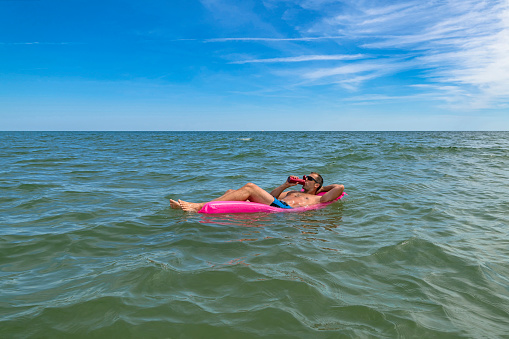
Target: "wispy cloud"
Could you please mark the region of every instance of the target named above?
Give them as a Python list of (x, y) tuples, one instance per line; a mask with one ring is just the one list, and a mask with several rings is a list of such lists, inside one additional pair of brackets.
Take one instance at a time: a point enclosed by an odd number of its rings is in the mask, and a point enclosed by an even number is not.
[[(303, 80), (302, 84), (311, 85), (338, 84), (349, 89), (358, 89), (372, 80), (388, 77), (397, 77), (406, 72), (405, 84), (424, 85), (413, 89), (432, 93), (450, 103), (461, 102), (475, 108), (503, 107), (509, 103), (509, 0), (450, 0), (446, 1), (396, 0), (388, 3), (372, 0), (295, 0), (291, 6), (284, 0), (264, 0), (263, 4), (270, 10), (286, 8), (286, 12), (298, 10), (300, 14), (308, 12), (310, 21), (291, 20), (291, 14), (282, 18), (289, 27), (288, 32), (280, 32), (264, 22), (265, 29), (259, 31), (262, 37), (231, 37), (203, 40), (208, 43), (247, 42), (269, 43), (281, 57), (265, 58), (250, 57), (229, 62), (233, 64), (293, 64), (297, 66), (292, 75)], [(217, 7), (226, 5), (225, 0), (202, 0)], [(290, 72), (280, 72), (274, 71), (278, 74), (290, 75)], [(254, 22), (264, 21), (260, 16)], [(272, 30), (274, 34), (262, 35)], [(252, 18), (254, 14), (250, 12), (248, 17)], [(324, 61), (320, 65), (315, 61)], [(290, 32), (295, 37), (289, 38)], [(348, 52), (353, 54), (346, 58)]]
[(366, 60), (358, 61), (334, 67), (326, 67), (309, 69), (301, 74), (302, 78), (307, 79), (309, 82), (321, 85), (329, 83), (332, 84), (338, 84), (349, 90), (357, 90), (364, 82), (410, 69), (416, 65), (410, 60), (405, 61), (398, 58), (385, 58), (387, 59)]
[(359, 59), (366, 58), (366, 56), (361, 54), (355, 54), (353, 55), (310, 55), (291, 57), (274, 58), (260, 59), (254, 59), (238, 61), (230, 62), (233, 64), (260, 63), (290, 63), (299, 62), (320, 61), (343, 60), (354, 60)]
[(205, 42), (230, 42), (234, 41), (245, 42), (271, 42), (288, 41), (292, 42), (305, 41), (330, 40), (341, 39), (345, 37), (341, 36), (324, 36), (322, 37), (312, 37), (290, 38), (282, 38), (260, 37), (249, 37), (227, 38), (220, 38), (206, 39)]
[[(377, 6), (370, 2), (350, 3), (356, 10), (336, 15), (326, 16), (308, 31), (317, 34), (341, 34), (359, 42), (359, 46), (374, 54), (377, 50), (396, 49), (416, 57), (411, 63), (418, 70), (422, 70), (422, 80), (437, 84), (435, 88), (439, 88), (460, 101), (468, 100), (470, 107), (481, 108), (495, 107), (509, 103), (509, 0), (483, 2), (471, 0), (457, 0), (440, 3), (436, 2), (408, 2), (381, 6)], [(316, 78), (348, 74), (355, 76), (360, 73), (372, 72), (362, 64), (359, 68), (351, 65), (338, 68), (321, 69), (304, 75)], [(389, 73), (372, 71), (373, 76), (382, 76)], [(389, 71), (397, 72), (401, 69), (394, 65)], [(408, 64), (410, 60), (401, 60), (401, 64)]]
[(0, 42), (0, 45), (63, 45), (78, 44), (82, 44), (84, 43), (68, 42)]

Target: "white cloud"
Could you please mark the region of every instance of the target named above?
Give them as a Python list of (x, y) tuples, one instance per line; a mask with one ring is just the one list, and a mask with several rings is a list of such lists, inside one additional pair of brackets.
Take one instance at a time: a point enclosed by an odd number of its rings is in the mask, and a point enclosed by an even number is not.
[(355, 54), (353, 55), (308, 55), (292, 57), (273, 58), (261, 59), (255, 59), (239, 61), (232, 62), (232, 64), (260, 63), (278, 63), (297, 62), (320, 61), (343, 60), (352, 60), (364, 58), (367, 56), (360, 54)]
[[(326, 16), (306, 33), (319, 34), (342, 34), (359, 43), (359, 46), (374, 54), (387, 49), (399, 49), (401, 53), (415, 56), (413, 64), (416, 69), (424, 70), (424, 81), (437, 83), (447, 90), (455, 89), (461, 86), (461, 91), (448, 92), (452, 98), (462, 101), (466, 100), (475, 108), (497, 107), (509, 102), (509, 0), (490, 1), (452, 0), (445, 2), (407, 2), (378, 6), (372, 1), (364, 1), (357, 4), (349, 3), (356, 9), (338, 15)], [(360, 61), (360, 65), (352, 65), (322, 69), (307, 73), (307, 77), (316, 78), (350, 74), (355, 77), (360, 71), (382, 76), (405, 69), (410, 61), (401, 59), (402, 67), (393, 66), (382, 73), (368, 67)]]
[(338, 84), (349, 90), (357, 90), (364, 82), (385, 76), (395, 74), (405, 70), (411, 69), (415, 66), (415, 62), (411, 60), (406, 60), (399, 57), (392, 57), (390, 58), (380, 58), (372, 60), (363, 60), (350, 62), (336, 67), (326, 67), (309, 69), (306, 71), (302, 71), (301, 77), (313, 83), (321, 85), (326, 84)]
[[(270, 46), (278, 49), (278, 53), (289, 56), (274, 58), (253, 58), (230, 62), (234, 64), (265, 63), (301, 63), (292, 75), (304, 79), (303, 85), (339, 84), (350, 89), (356, 89), (371, 80), (383, 77), (398, 77), (404, 71), (413, 71), (405, 83), (426, 84), (431, 86), (413, 87), (425, 91), (429, 91), (449, 103), (460, 102), (469, 107), (479, 108), (502, 107), (509, 103), (509, 0), (480, 1), (476, 0), (421, 1), (396, 0), (389, 3), (373, 0), (296, 0), (290, 3), (284, 0), (263, 0), (268, 10), (286, 8), (310, 14), (309, 21), (286, 22), (293, 34), (300, 33), (300, 37), (287, 38), (288, 34), (274, 30), (275, 34), (269, 34), (263, 38), (263, 30), (259, 31), (262, 37), (245, 37), (209, 39), (205, 42), (258, 42), (279, 43)], [(225, 0), (201, 0), (210, 7), (225, 7)], [(301, 66), (306, 62), (320, 61), (325, 63), (319, 67), (315, 64)], [(344, 58), (345, 51), (352, 51), (352, 58)], [(356, 55), (370, 55), (370, 61)], [(340, 48), (348, 44), (349, 49)]]
[(84, 43), (68, 42), (0, 42), (0, 45), (63, 45), (78, 44), (82, 44)]
[(323, 37), (313, 37), (291, 38), (278, 38), (256, 37), (249, 37), (227, 38), (218, 38), (206, 39), (205, 42), (228, 42), (234, 41), (257, 42), (274, 42), (287, 41), (291, 42), (304, 41), (327, 40), (331, 40), (345, 38), (341, 36), (325, 36)]

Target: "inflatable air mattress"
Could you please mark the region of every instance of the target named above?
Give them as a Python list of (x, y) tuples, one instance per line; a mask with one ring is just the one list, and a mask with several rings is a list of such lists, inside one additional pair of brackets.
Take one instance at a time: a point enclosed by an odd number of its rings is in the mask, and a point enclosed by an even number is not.
[[(209, 202), (198, 212), (201, 213), (213, 214), (216, 213), (278, 213), (299, 212), (324, 208), (335, 201), (342, 198), (347, 194), (343, 192), (338, 198), (333, 201), (318, 204), (305, 207), (286, 209), (271, 206), (259, 203), (242, 201), (217, 201)], [(325, 193), (321, 193), (317, 195), (322, 195)]]

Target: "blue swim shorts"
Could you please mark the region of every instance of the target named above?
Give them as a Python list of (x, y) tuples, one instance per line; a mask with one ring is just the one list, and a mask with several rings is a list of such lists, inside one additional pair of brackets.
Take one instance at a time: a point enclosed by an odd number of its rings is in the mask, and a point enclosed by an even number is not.
[(292, 207), (287, 204), (286, 202), (278, 200), (277, 198), (274, 198), (274, 200), (271, 204), (270, 206), (275, 207), (287, 209), (291, 209)]

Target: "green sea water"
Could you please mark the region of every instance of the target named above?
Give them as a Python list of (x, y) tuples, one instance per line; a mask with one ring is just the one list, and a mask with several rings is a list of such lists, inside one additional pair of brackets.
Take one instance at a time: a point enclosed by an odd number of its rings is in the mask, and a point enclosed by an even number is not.
[[(509, 338), (509, 132), (0, 132), (0, 338), (434, 338)], [(233, 188), (252, 182), (268, 190), (280, 185), (290, 174), (301, 176), (314, 170), (323, 175), (326, 184), (343, 183), (348, 196), (324, 209), (299, 213), (206, 215), (172, 210), (169, 205), (169, 198), (198, 202), (210, 200)]]

